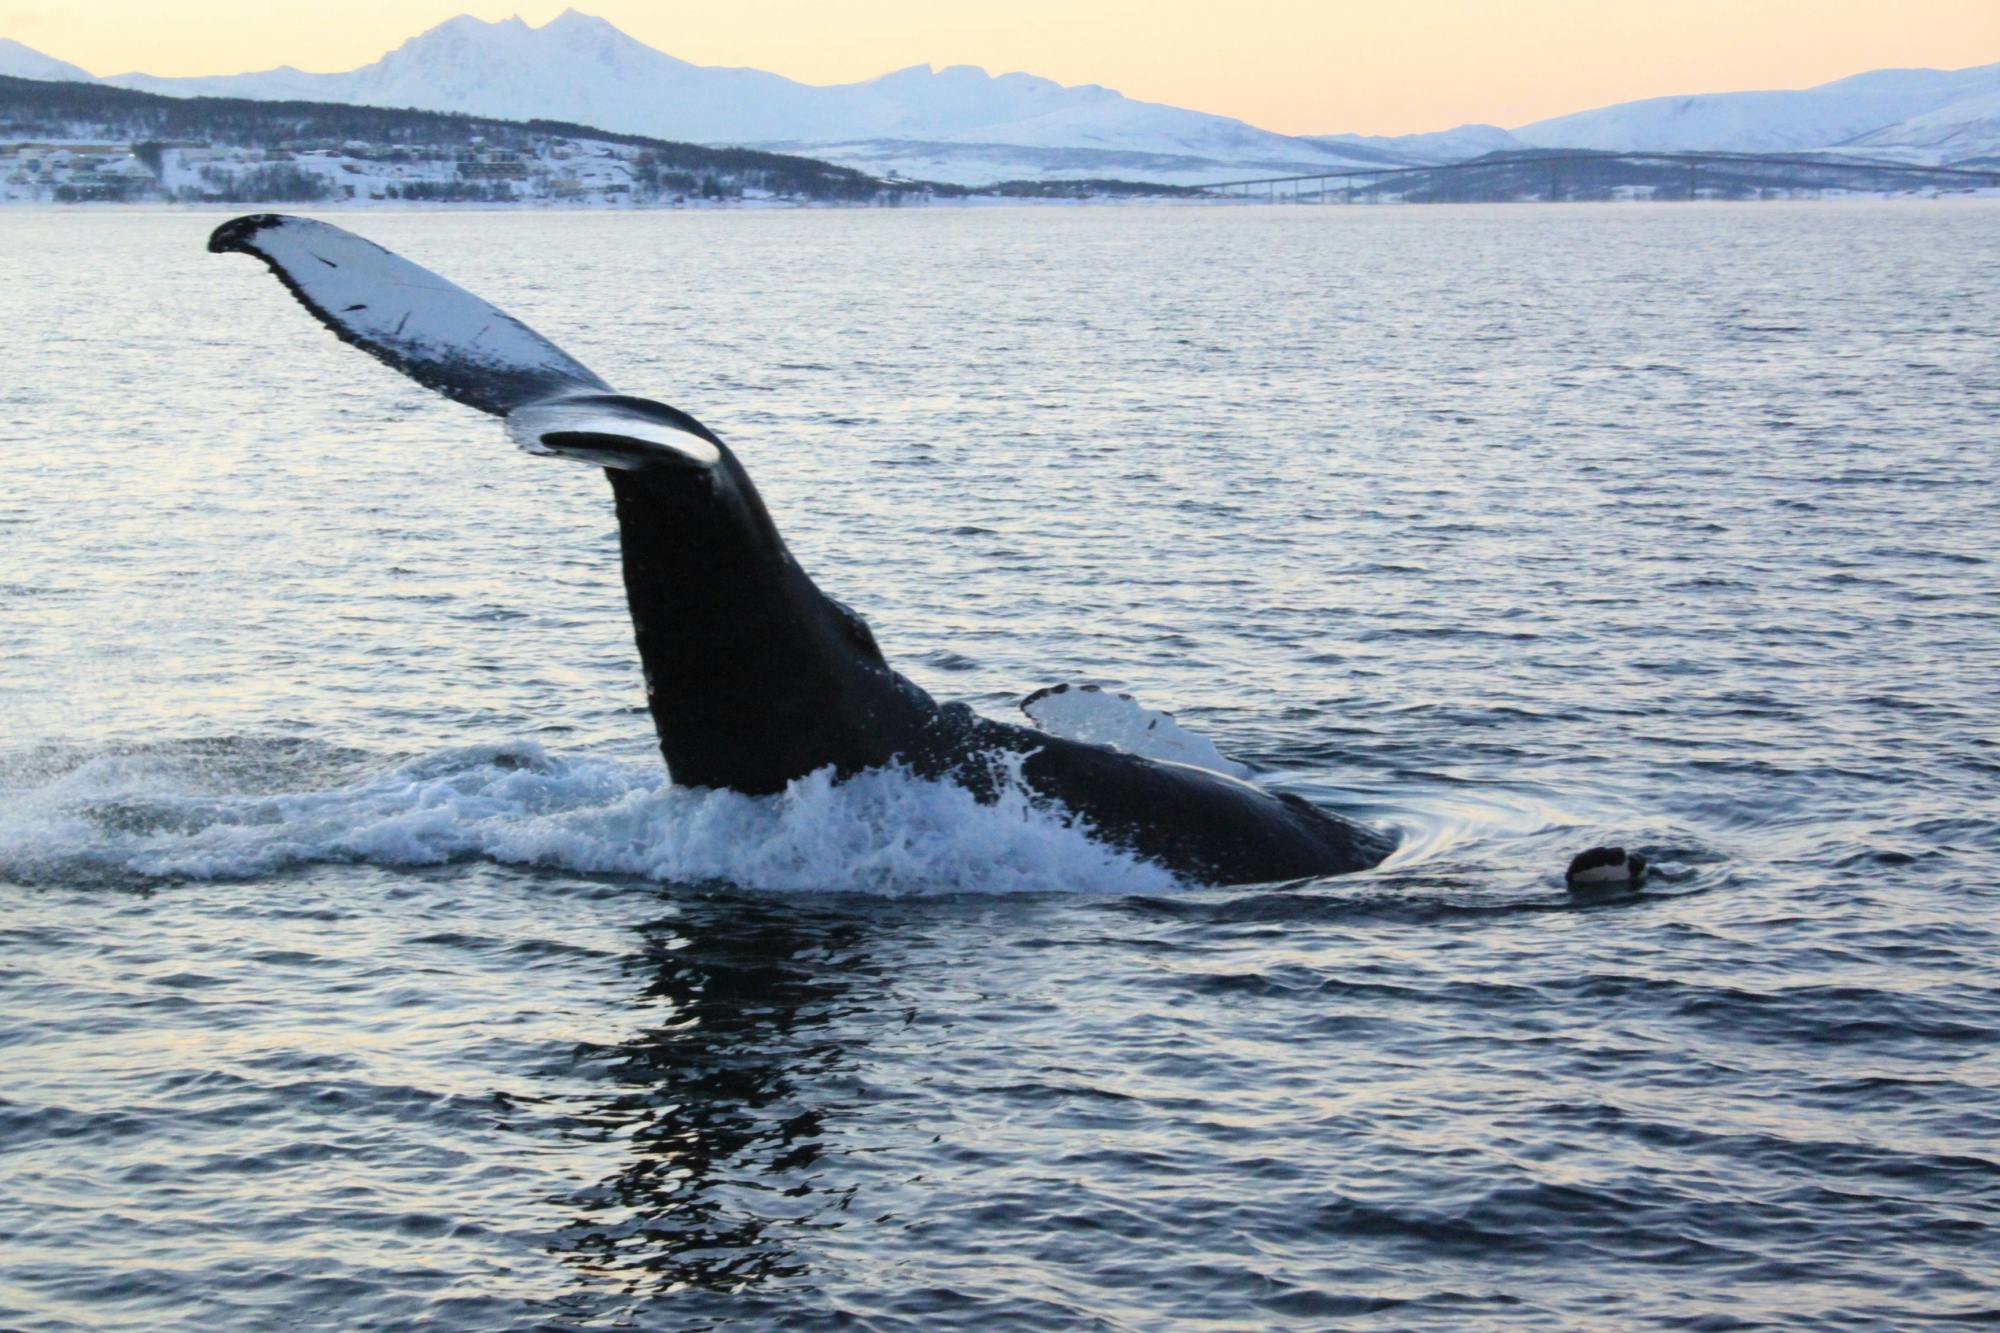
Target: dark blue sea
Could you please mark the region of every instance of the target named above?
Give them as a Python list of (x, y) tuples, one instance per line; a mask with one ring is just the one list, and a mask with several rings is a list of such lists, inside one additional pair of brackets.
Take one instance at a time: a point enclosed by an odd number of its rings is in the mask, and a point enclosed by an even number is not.
[[(870, 620), (890, 660), (932, 692), (1010, 718), (1022, 694), (1066, 680), (1132, 693), (1292, 791), (1401, 837), (1379, 871), (1250, 889), (1186, 885), (1040, 809), (881, 774), (758, 798), (670, 787), (653, 748), (601, 475), (512, 450), (494, 421), (431, 396), (324, 334), (255, 263), (203, 252), (211, 213), (9, 210), (0, 232), (0, 1329), (1921, 1329), (2000, 1322), (2000, 215), (1989, 201), (1871, 203), (1357, 208), (1169, 207), (650, 214), (352, 211), (339, 219), (520, 314), (619, 386), (693, 411), (739, 450), (805, 567)], [(1567, 858), (1614, 842), (1656, 863), (1643, 892), (1569, 893)]]

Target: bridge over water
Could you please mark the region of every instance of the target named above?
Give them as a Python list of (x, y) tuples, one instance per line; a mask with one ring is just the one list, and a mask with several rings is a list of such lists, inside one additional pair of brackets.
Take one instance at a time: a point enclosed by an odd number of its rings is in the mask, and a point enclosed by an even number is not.
[(2000, 167), (1934, 167), (1872, 159), (1801, 154), (1743, 154), (1712, 152), (1614, 153), (1576, 149), (1545, 152), (1506, 152), (1443, 165), (1344, 169), (1307, 174), (1224, 181), (1193, 187), (1207, 192), (1275, 202), (1368, 203), (1390, 198), (1435, 200), (1540, 199), (1551, 201), (1609, 197), (1619, 189), (1648, 189), (1654, 199), (1742, 198), (1766, 194), (1816, 194), (1826, 191), (1968, 190), (2000, 187)]

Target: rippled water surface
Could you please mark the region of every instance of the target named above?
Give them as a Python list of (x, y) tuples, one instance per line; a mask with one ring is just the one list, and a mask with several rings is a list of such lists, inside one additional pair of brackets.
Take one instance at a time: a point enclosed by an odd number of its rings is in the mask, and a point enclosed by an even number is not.
[[(432, 397), (324, 335), (254, 263), (202, 252), (214, 215), (19, 211), (0, 219), (0, 350), (0, 1328), (198, 1327), (1559, 1328), (1907, 1325), (2000, 1317), (2000, 575), (2000, 208), (1907, 205), (939, 211), (739, 215), (355, 214), (341, 219), (519, 313), (621, 387), (693, 410), (739, 449), (802, 560), (921, 685), (1005, 716), (1030, 688), (1091, 680), (1167, 709), (1284, 788), (1400, 831), (1403, 850), (1376, 873), (1251, 891), (1187, 887), (1032, 810), (880, 775), (761, 800), (668, 788), (652, 751), (601, 476), (510, 450), (494, 421)], [(1661, 865), (1646, 893), (1573, 900), (1559, 878), (1569, 854), (1602, 841), (1641, 847)]]

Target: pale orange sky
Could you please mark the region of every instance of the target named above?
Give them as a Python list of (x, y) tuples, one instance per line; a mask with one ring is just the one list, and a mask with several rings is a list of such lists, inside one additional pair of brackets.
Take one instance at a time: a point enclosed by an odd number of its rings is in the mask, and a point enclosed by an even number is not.
[[(1804, 86), (1883, 66), (1959, 67), (2000, 61), (2000, 0), (649, 0), (585, 0), (576, 7), (605, 17), (641, 41), (695, 63), (756, 66), (810, 83), (852, 82), (912, 64), (978, 64), (996, 73), (1022, 69), (1067, 83), (1100, 83), (1139, 98), (1233, 116), (1289, 133), (1404, 133), (1482, 121), (1508, 126), (1617, 101), (1665, 94)], [(97, 73), (226, 74), (288, 63), (311, 71), (343, 70), (371, 61), (413, 34), (459, 12), (544, 23), (565, 5), (421, 0), (0, 0), (0, 34)]]

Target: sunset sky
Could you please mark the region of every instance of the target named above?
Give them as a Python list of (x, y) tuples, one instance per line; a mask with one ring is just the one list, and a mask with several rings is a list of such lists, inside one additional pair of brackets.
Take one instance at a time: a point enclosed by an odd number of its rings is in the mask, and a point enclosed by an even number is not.
[[(1139, 98), (1240, 117), (1265, 128), (1294, 133), (1405, 133), (1482, 120), (1508, 126), (1617, 101), (1677, 93), (1803, 86), (1882, 66), (1959, 67), (2000, 61), (1999, 0), (870, 0), (587, 0), (576, 7), (603, 16), (650, 45), (696, 63), (758, 66), (810, 83), (852, 82), (912, 64), (977, 64), (995, 72), (1024, 70), (1068, 83), (1100, 83)], [(344, 70), (371, 61), (411, 35), (459, 12), (496, 20), (516, 13), (539, 26), (564, 5), (420, 0), (0, 0), (0, 34), (103, 75), (137, 70), (172, 75), (238, 72), (286, 63), (314, 71)]]

